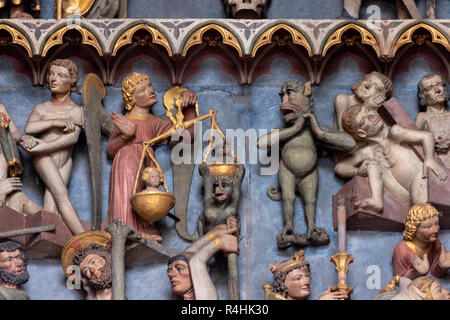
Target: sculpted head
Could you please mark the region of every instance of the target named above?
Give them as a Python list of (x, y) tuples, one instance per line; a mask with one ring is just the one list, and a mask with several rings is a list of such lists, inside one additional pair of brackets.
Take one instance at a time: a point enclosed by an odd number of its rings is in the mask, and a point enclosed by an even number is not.
[(268, 0), (224, 0), (224, 4), (226, 5), (228, 10), (231, 14), (233, 18), (238, 19), (255, 19), (260, 18)]
[(125, 103), (125, 109), (130, 112), (136, 105), (140, 107), (148, 107), (150, 108), (158, 102), (156, 95), (149, 76), (141, 73), (134, 72), (126, 77), (122, 82), (122, 93), (123, 99)]
[(0, 242), (0, 285), (6, 285), (16, 287), (25, 283), (29, 280), (29, 274), (27, 270), (27, 267), (23, 253), (22, 254), (20, 245), (14, 242), (10, 241), (6, 241), (4, 242)]
[(377, 112), (369, 108), (364, 107), (359, 105), (355, 105), (345, 110), (342, 116), (342, 124), (344, 131), (351, 135), (356, 141), (362, 141), (368, 137), (372, 137), (377, 135), (383, 128), (384, 124)]
[(385, 97), (385, 100), (389, 100), (392, 96), (393, 88), (392, 82), (389, 78), (382, 74), (378, 72), (371, 72), (363, 77), (360, 82), (352, 86), (352, 92), (356, 95), (358, 99), (364, 102), (378, 94), (380, 94)]
[(52, 93), (60, 93), (75, 92), (78, 90), (77, 85), (79, 78), (78, 72), (76, 64), (72, 61), (68, 59), (56, 59), (50, 63), (46, 74), (47, 84)]
[(310, 82), (302, 83), (304, 82), (291, 80), (286, 82), (282, 85), (281, 90), (279, 94), (281, 98), (281, 102), (280, 109), (283, 115), (283, 120), (287, 123), (292, 123), (296, 121), (303, 113), (314, 113), (312, 91)]
[(444, 103), (446, 108), (447, 101), (450, 99), (446, 81), (441, 75), (437, 74), (430, 74), (423, 77), (420, 81), (418, 85), (418, 89), (417, 93), (419, 104), (421, 108), (425, 108), (428, 106), (433, 106), (438, 105)]
[(434, 278), (427, 276), (423, 276), (417, 278), (411, 282), (408, 286), (408, 294), (415, 300), (450, 300), (450, 292), (443, 288), (442, 284)]
[(224, 175), (219, 176), (213, 177), (213, 197), (217, 203), (224, 203), (230, 200), (232, 196), (233, 186), (233, 180), (230, 176)]
[(171, 283), (173, 295), (181, 298), (185, 295), (193, 292), (193, 286), (190, 273), (189, 265), (190, 253), (186, 252), (170, 258), (168, 262), (167, 276), (168, 276)]
[(437, 240), (440, 229), (439, 224), (439, 212), (431, 204), (425, 203), (420, 203), (412, 206), (409, 211), (406, 218), (405, 228), (403, 232), (403, 238), (408, 241), (411, 241), (415, 238), (423, 242), (433, 242)]
[(112, 284), (111, 260), (111, 256), (108, 248), (94, 243), (93, 243), (78, 251), (78, 253), (73, 257), (73, 264), (79, 266), (82, 277), (87, 280), (88, 285), (95, 290), (100, 290), (110, 288)]
[(278, 262), (274, 265), (269, 266), (274, 276), (274, 281), (272, 287), (272, 291), (284, 297), (289, 300), (306, 300), (310, 294), (310, 287), (311, 275), (309, 267), (309, 262), (305, 260), (304, 251), (300, 250), (294, 254), (291, 258), (281, 263)]
[(162, 170), (155, 167), (148, 167), (143, 170), (143, 171), (141, 179), (147, 186), (156, 188), (160, 186), (163, 181), (163, 175)]

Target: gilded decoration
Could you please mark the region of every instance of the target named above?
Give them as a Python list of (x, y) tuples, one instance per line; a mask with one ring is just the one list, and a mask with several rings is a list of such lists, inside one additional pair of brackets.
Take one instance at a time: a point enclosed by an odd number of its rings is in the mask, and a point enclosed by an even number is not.
[(4, 30), (8, 32), (11, 35), (12, 39), (12, 43), (17, 44), (23, 47), (27, 52), (29, 57), (33, 56), (31, 45), (29, 41), (27, 39), (24, 34), (15, 28), (5, 24), (0, 24), (0, 30)]
[(425, 23), (420, 23), (416, 25), (409, 28), (400, 36), (395, 44), (392, 52), (392, 56), (396, 56), (395, 55), (399, 48), (403, 46), (408, 43), (412, 43), (413, 41), (412, 36), (417, 29), (423, 28), (430, 32), (432, 39), (431, 41), (434, 43), (438, 43), (442, 45), (450, 52), (450, 45), (449, 40), (445, 37), (443, 33), (434, 27), (429, 25)]
[(332, 33), (332, 34), (327, 40), (323, 48), (322, 53), (322, 57), (326, 56), (326, 54), (330, 48), (334, 46), (343, 42), (342, 36), (347, 30), (353, 29), (360, 33), (362, 40), (362, 44), (366, 44), (371, 46), (375, 51), (378, 57), (380, 54), (380, 48), (377, 40), (375, 36), (369, 31), (363, 27), (354, 23), (351, 23), (341, 27)]
[(127, 45), (132, 43), (133, 39), (133, 35), (139, 30), (146, 30), (151, 34), (153, 43), (158, 44), (164, 47), (170, 57), (173, 55), (172, 49), (168, 40), (160, 31), (153, 27), (143, 23), (132, 27), (121, 33), (114, 45), (114, 49), (113, 50), (112, 55), (115, 56), (120, 48)]
[(63, 44), (63, 39), (64, 35), (67, 31), (75, 29), (75, 30), (79, 31), (82, 36), (82, 43), (94, 47), (100, 56), (103, 56), (102, 48), (97, 38), (93, 34), (92, 32), (83, 27), (76, 25), (68, 25), (58, 30), (49, 37), (45, 44), (42, 52), (42, 56), (45, 57), (50, 49), (54, 46)]
[(197, 30), (190, 36), (186, 42), (182, 51), (182, 56), (186, 56), (187, 51), (192, 47), (199, 44), (203, 43), (203, 37), (204, 33), (212, 29), (218, 31), (221, 35), (223, 39), (223, 43), (232, 47), (238, 52), (240, 58), (243, 56), (243, 51), (241, 47), (240, 43), (236, 37), (230, 31), (223, 27), (216, 24), (209, 24), (204, 26)]
[(262, 34), (256, 41), (253, 47), (252, 52), (252, 57), (255, 57), (258, 50), (262, 47), (268, 44), (272, 43), (272, 38), (275, 33), (281, 29), (285, 30), (291, 34), (293, 43), (303, 46), (307, 51), (309, 57), (313, 56), (311, 46), (308, 41), (303, 35), (300, 31), (286, 24), (282, 23), (274, 26), (269, 29)]

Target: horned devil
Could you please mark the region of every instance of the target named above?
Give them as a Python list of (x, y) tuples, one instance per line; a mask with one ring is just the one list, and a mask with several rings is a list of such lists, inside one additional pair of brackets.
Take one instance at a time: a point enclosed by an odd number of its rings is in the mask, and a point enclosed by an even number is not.
[[(282, 85), (280, 94), (281, 100), (280, 110), (283, 115), (283, 121), (289, 126), (272, 132), (259, 138), (256, 146), (260, 149), (269, 149), (275, 144), (281, 143), (281, 159), (278, 171), (279, 188), (271, 185), (267, 190), (267, 195), (274, 201), (282, 201), (283, 205), (284, 226), (277, 236), (277, 244), (279, 248), (285, 248), (293, 244), (304, 246), (311, 244), (319, 245), (329, 243), (329, 236), (326, 230), (315, 225), (316, 199), (318, 184), (317, 154), (315, 138), (331, 148), (344, 151), (348, 151), (354, 148), (356, 144), (353, 138), (346, 133), (329, 128), (320, 126), (314, 113), (313, 99), (310, 82), (304, 83), (297, 81), (287, 81)], [(307, 224), (307, 234), (299, 235), (295, 230), (293, 222), (295, 197), (298, 190), (303, 200), (305, 216)]]

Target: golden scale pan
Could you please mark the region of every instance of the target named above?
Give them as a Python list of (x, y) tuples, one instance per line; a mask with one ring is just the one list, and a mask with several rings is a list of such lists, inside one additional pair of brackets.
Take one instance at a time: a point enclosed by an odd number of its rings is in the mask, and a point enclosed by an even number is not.
[[(210, 110), (208, 114), (199, 117), (198, 102), (195, 107), (197, 118), (184, 122), (184, 116), (182, 112), (180, 94), (188, 89), (176, 86), (170, 89), (164, 95), (164, 106), (166, 109), (166, 115), (173, 124), (173, 127), (165, 133), (151, 140), (143, 142), (143, 148), (139, 168), (136, 177), (133, 195), (130, 200), (133, 208), (140, 217), (146, 221), (153, 223), (168, 215), (170, 210), (174, 207), (176, 199), (173, 194), (169, 192), (163, 175), (162, 180), (163, 186), (165, 191), (143, 191), (136, 193), (138, 184), (142, 169), (146, 156), (150, 158), (159, 170), (162, 171), (156, 158), (150, 151), (150, 146), (159, 141), (169, 137), (178, 130), (186, 129), (199, 122), (211, 117), (211, 135), (207, 149), (202, 163), (205, 163), (212, 150), (214, 139), (214, 130), (217, 130), (225, 141), (225, 136), (217, 124), (216, 119), (216, 110)], [(237, 168), (236, 164), (209, 163), (212, 176), (227, 175), (233, 176)], [(232, 156), (236, 159), (234, 152)]]

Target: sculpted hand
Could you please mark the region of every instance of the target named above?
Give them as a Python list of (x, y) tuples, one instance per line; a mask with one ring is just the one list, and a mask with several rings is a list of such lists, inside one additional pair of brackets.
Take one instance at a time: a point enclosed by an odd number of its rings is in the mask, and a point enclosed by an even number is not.
[(34, 155), (42, 153), (47, 151), (49, 146), (50, 146), (49, 143), (46, 142), (42, 140), (36, 140), (39, 142), (33, 148), (29, 149), (30, 148), (25, 148), (25, 149), (30, 155)]
[(226, 224), (217, 225), (210, 231), (214, 237), (219, 237), (226, 234), (230, 235), (237, 232), (238, 228), (238, 226), (236, 218), (230, 218), (230, 228), (228, 229)]
[[(218, 240), (220, 245), (220, 250), (225, 254), (235, 253), (235, 254), (239, 255), (239, 251), (238, 240), (236, 236), (228, 234), (222, 234), (217, 237), (216, 240)], [(231, 230), (233, 229), (229, 229), (227, 230)]]
[(427, 255), (428, 254), (424, 254), (423, 258), (421, 258), (417, 255), (416, 254), (412, 257), (411, 262), (415, 270), (421, 275), (426, 275), (429, 271), (430, 266), (429, 263)]
[(112, 113), (112, 119), (114, 124), (124, 137), (130, 139), (135, 135), (136, 131), (136, 125), (133, 123), (123, 115), (121, 114)]
[(446, 180), (447, 176), (447, 175), (442, 167), (433, 159), (427, 159), (424, 161), (423, 168), (422, 177), (425, 178), (427, 177), (427, 169), (429, 169), (433, 171), (440, 179), (442, 181)]
[(348, 299), (348, 297), (347, 293), (338, 291), (331, 292), (331, 287), (328, 287), (326, 291), (322, 293), (318, 300), (341, 300)]
[(378, 108), (382, 106), (385, 101), (385, 97), (383, 95), (379, 94), (378, 94), (374, 96), (368, 99), (370, 100), (366, 101), (365, 105), (372, 108)]
[(363, 161), (362, 163), (357, 170), (357, 174), (360, 176), (365, 177), (367, 176), (367, 170), (368, 164), (371, 162), (367, 161)]
[(435, 146), (436, 150), (442, 152), (446, 152), (448, 149), (450, 144), (450, 140), (448, 139), (447, 139), (446, 135), (439, 135), (435, 140)]
[(297, 119), (294, 124), (293, 128), (297, 129), (296, 130), (296, 131), (300, 131), (303, 127), (305, 123), (305, 117), (302, 115), (300, 113)]
[(441, 243), (441, 251), (439, 259), (439, 266), (444, 269), (449, 269), (450, 267), (450, 252), (447, 253), (445, 248)]
[(5, 196), (15, 191), (19, 191), (23, 185), (19, 178), (17, 177), (10, 177), (12, 178), (8, 178), (0, 183), (0, 194), (5, 195)]
[(31, 149), (38, 144), (38, 140), (32, 136), (28, 135), (24, 135), (21, 137), (20, 144), (23, 148), (27, 150)]
[(76, 124), (70, 119), (56, 119), (54, 120), (53, 121), (53, 125), (54, 127), (63, 128), (63, 133), (70, 133), (74, 132), (76, 128)]
[(303, 113), (303, 118), (306, 119), (308, 118), (310, 122), (311, 128), (316, 135), (320, 135), (319, 136), (323, 134), (323, 131), (322, 131), (315, 115), (311, 113), (305, 113), (304, 115)]
[(181, 103), (181, 108), (183, 109), (187, 107), (195, 105), (197, 101), (197, 95), (193, 92), (189, 90), (185, 90), (187, 91), (183, 91), (180, 95)]

